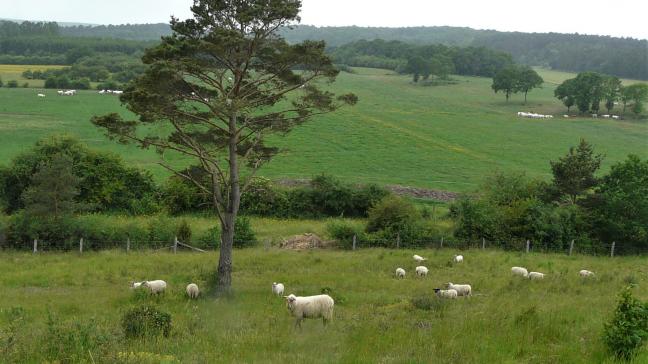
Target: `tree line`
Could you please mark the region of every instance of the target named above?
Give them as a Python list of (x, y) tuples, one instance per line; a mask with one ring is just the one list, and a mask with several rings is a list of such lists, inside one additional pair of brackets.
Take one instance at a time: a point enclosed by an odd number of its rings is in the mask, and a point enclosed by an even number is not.
[(510, 55), (481, 47), (461, 47), (447, 46), (440, 44), (420, 46), (397, 41), (387, 41), (378, 39), (370, 41), (362, 40), (344, 45), (330, 50), (330, 55), (336, 63), (345, 64), (350, 66), (384, 68), (394, 70), (400, 73), (412, 74), (415, 82), (422, 78), (427, 79), (431, 74), (442, 78), (451, 73), (463, 75), (482, 76), (490, 77), (502, 68), (513, 63)]
[(631, 111), (637, 115), (641, 114), (644, 109), (644, 103), (648, 98), (648, 84), (640, 83), (624, 86), (618, 77), (602, 74), (595, 72), (581, 72), (574, 78), (566, 80), (557, 87), (554, 91), (555, 97), (562, 101), (567, 108), (568, 114), (572, 106), (576, 106), (580, 113), (591, 112), (597, 114), (601, 111), (602, 104), (608, 114), (612, 113), (616, 105), (622, 105), (621, 112), (625, 114), (627, 106), (630, 106)]

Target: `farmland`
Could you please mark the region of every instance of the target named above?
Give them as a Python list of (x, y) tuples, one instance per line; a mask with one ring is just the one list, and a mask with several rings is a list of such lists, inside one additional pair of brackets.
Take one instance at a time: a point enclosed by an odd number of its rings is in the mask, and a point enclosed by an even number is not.
[(22, 76), (22, 73), (27, 70), (38, 71), (44, 71), (50, 69), (61, 69), (67, 66), (45, 65), (0, 65), (0, 78), (6, 83), (7, 81), (16, 80), (22, 86), (25, 82), (29, 84), (29, 87), (33, 88), (38, 87), (43, 87), (45, 80), (27, 79)]
[[(215, 253), (104, 252), (79, 254), (47, 253), (40, 255), (12, 252), (0, 252), (0, 308), (3, 359), (12, 362), (40, 362), (64, 358), (69, 362), (265, 362), (306, 361), (314, 363), (421, 363), (433, 361), (440, 363), (579, 363), (610, 362), (601, 340), (603, 323), (611, 316), (619, 290), (631, 281), (643, 288), (648, 282), (643, 257), (615, 258), (469, 250), (463, 252), (466, 261), (459, 265), (449, 264), (454, 250), (397, 250), (367, 249), (354, 252), (334, 251), (288, 251), (275, 248), (255, 248), (235, 251), (234, 294), (230, 299), (204, 297), (192, 303), (184, 297), (184, 285), (193, 280), (203, 287), (217, 260)], [(287, 293), (318, 294), (325, 288), (337, 302), (333, 324), (324, 329), (320, 321), (306, 320), (301, 331), (297, 331), (282, 299), (271, 295), (270, 286), (273, 281), (285, 282)], [(172, 315), (172, 330), (169, 338), (125, 340), (120, 325), (121, 316), (128, 308), (141, 304), (152, 304)], [(448, 281), (473, 284), (473, 298), (442, 301), (432, 298), (432, 289)], [(166, 279), (170, 289), (163, 297), (151, 298), (131, 292), (128, 281), (147, 279)], [(515, 264), (548, 273), (546, 280), (536, 282), (511, 277), (509, 270)], [(428, 257), (429, 276), (417, 279), (413, 276), (413, 252)], [(578, 269), (589, 268), (597, 273), (597, 279), (585, 281), (578, 277)], [(409, 272), (405, 280), (395, 280), (393, 272), (400, 265)], [(641, 363), (648, 361), (648, 353), (644, 348), (634, 362)], [(136, 360), (118, 360), (119, 353), (132, 353)], [(635, 295), (648, 300), (645, 290), (635, 288)]]
[[(550, 71), (545, 75), (548, 81), (543, 88), (530, 93), (528, 106), (522, 105), (523, 97), (516, 94), (508, 104), (502, 95), (494, 94), (490, 88), (491, 79), (455, 76), (456, 85), (425, 87), (410, 84), (408, 77), (377, 69), (357, 69), (355, 74), (342, 73), (333, 87), (335, 91), (356, 93), (361, 100), (357, 106), (313, 120), (283, 138), (274, 139), (285, 151), (261, 170), (260, 174), (272, 178), (307, 178), (325, 171), (352, 182), (375, 182), (381, 184), (398, 184), (462, 192), (475, 189), (484, 175), (497, 169), (505, 171), (524, 171), (533, 177), (549, 178), (549, 160), (556, 159), (581, 138), (585, 138), (594, 145), (596, 151), (606, 155), (602, 170), (634, 153), (643, 158), (648, 157), (648, 124), (640, 121), (618, 121), (584, 118), (535, 120), (516, 118), (516, 112), (522, 110), (562, 115), (566, 109), (553, 96), (554, 80), (563, 76)], [(78, 97), (57, 97), (54, 90), (46, 90), (46, 98), (36, 99), (35, 90), (0, 88), (0, 161), (6, 162), (41, 138), (54, 133), (75, 134), (92, 148), (112, 151), (122, 156), (128, 163), (151, 170), (159, 180), (168, 174), (156, 164), (157, 157), (153, 152), (116, 144), (105, 137), (88, 121), (92, 116), (117, 111), (128, 117), (128, 112), (120, 106), (117, 98), (111, 95), (100, 95), (93, 91), (80, 91)], [(186, 162), (178, 157), (169, 156), (173, 164), (181, 165)]]

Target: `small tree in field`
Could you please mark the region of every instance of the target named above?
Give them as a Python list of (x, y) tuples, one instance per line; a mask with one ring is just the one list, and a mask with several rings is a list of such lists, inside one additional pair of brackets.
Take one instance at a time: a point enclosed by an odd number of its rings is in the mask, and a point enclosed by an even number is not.
[(493, 82), (491, 87), (495, 93), (502, 91), (505, 95), (507, 103), (512, 93), (518, 92), (518, 69), (515, 65), (511, 65), (504, 68), (497, 73), (493, 79)]
[(540, 75), (536, 71), (529, 67), (524, 67), (518, 71), (517, 81), (517, 85), (516, 89), (524, 93), (525, 98), (524, 103), (526, 104), (527, 100), (527, 96), (528, 92), (534, 88), (541, 87), (544, 81)]
[[(239, 211), (241, 196), (249, 187), (255, 172), (278, 152), (278, 148), (266, 145), (266, 137), (271, 134), (284, 134), (316, 115), (332, 112), (344, 104), (354, 104), (358, 99), (352, 94), (337, 97), (331, 92), (320, 89), (320, 80), (333, 82), (338, 74), (330, 59), (324, 54), (324, 42), (307, 41), (292, 46), (278, 35), (279, 29), (299, 21), (300, 0), (195, 0), (191, 10), (195, 18), (184, 21), (171, 18), (172, 35), (163, 38), (161, 44), (146, 51), (142, 59), (148, 69), (126, 89), (121, 99), (128, 109), (139, 116), (139, 120), (125, 121), (116, 113), (93, 118), (93, 123), (121, 142), (133, 142), (145, 148), (154, 147), (162, 156), (161, 165), (179, 176), (188, 180), (209, 196), (221, 226), (221, 241), (216, 283), (219, 293), (227, 293), (231, 287), (232, 253), (236, 217)], [(198, 178), (191, 173), (177, 170), (164, 161), (167, 153), (179, 153), (192, 158), (207, 178)]]
[(568, 154), (561, 158), (556, 162), (550, 161), (553, 177), (553, 184), (560, 193), (568, 196), (572, 204), (576, 204), (578, 196), (587, 190), (593, 187), (597, 184), (597, 180), (594, 174), (599, 168), (603, 158), (603, 155), (595, 155), (592, 146), (582, 138), (577, 148), (571, 147)]
[(554, 90), (554, 94), (556, 98), (560, 99), (567, 108), (567, 113), (569, 113), (571, 108), (575, 103), (575, 90), (576, 84), (575, 79), (568, 79), (562, 83)]
[(70, 158), (64, 155), (59, 154), (52, 158), (51, 162), (41, 165), (39, 169), (32, 177), (31, 186), (25, 190), (22, 196), (27, 214), (37, 218), (50, 218), (55, 220), (72, 214), (78, 210), (79, 206), (74, 200), (79, 193), (78, 188), (79, 179), (72, 173), (72, 162)]

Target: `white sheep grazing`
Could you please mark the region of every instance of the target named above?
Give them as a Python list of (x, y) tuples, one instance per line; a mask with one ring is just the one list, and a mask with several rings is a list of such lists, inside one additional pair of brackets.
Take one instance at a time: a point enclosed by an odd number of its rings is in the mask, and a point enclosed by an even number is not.
[(189, 283), (186, 288), (186, 292), (189, 297), (189, 298), (194, 299), (198, 298), (198, 297), (200, 293), (199, 287), (195, 284), (193, 283)]
[(132, 282), (131, 287), (131, 289), (136, 289), (140, 288), (143, 282)]
[(539, 272), (531, 272), (528, 274), (528, 278), (531, 280), (539, 280), (544, 279), (544, 274)]
[(602, 115), (603, 118), (610, 118), (610, 115), (606, 114)]
[(463, 255), (454, 255), (454, 261), (455, 263), (459, 263), (463, 262), (464, 258)]
[(511, 271), (513, 275), (518, 275), (526, 278), (527, 276), (528, 278), (528, 272), (526, 268), (520, 267), (513, 267), (512, 266)]
[(457, 291), (458, 296), (471, 296), (472, 289), (470, 285), (468, 284), (454, 284), (450, 282), (446, 284), (448, 290), (453, 290)]
[(427, 276), (428, 272), (428, 268), (424, 266), (417, 266), (415, 269), (417, 277), (418, 276)]
[(118, 95), (123, 94), (123, 91), (120, 90), (116, 90), (111, 93), (116, 94)]
[(406, 272), (403, 268), (397, 268), (396, 271), (396, 277), (399, 278), (405, 278)]
[(592, 118), (598, 118), (598, 114), (592, 114), (592, 116), (591, 114)]
[(279, 283), (273, 282), (272, 286), (272, 290), (273, 294), (280, 296), (283, 295), (284, 291), (284, 285), (281, 283)]
[(63, 90), (59, 90), (58, 89), (57, 94), (61, 96), (62, 94), (63, 96), (64, 92)]
[(569, 118), (569, 115), (566, 114), (562, 116), (565, 118)]
[(618, 120), (620, 117), (617, 115), (612, 115), (612, 118), (616, 120)]
[(595, 276), (594, 272), (587, 270), (580, 270), (579, 273), (580, 276), (586, 278), (590, 277), (594, 277)]
[(167, 285), (165, 281), (161, 280), (155, 280), (153, 281), (144, 281), (141, 283), (141, 287), (147, 288), (149, 289), (151, 293), (157, 294), (162, 293), (166, 290)]
[(40, 97), (46, 97), (46, 95), (44, 94), (38, 93), (37, 96)]
[(306, 318), (322, 318), (324, 326), (333, 318), (334, 300), (328, 295), (322, 295), (299, 297), (292, 294), (288, 296), (284, 296), (287, 300), (287, 307), (296, 320), (295, 326), (301, 328), (301, 322)]
[(441, 298), (445, 298), (456, 299), (458, 295), (458, 292), (454, 289), (443, 290), (438, 288), (434, 289), (436, 295)]
[(413, 255), (413, 259), (418, 263), (422, 262), (423, 261), (427, 260), (427, 259), (422, 257), (418, 255)]

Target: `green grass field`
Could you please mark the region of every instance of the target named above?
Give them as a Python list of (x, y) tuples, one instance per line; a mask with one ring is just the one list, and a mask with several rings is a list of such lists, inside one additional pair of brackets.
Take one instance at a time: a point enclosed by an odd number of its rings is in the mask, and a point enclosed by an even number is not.
[[(285, 152), (262, 169), (260, 174), (272, 178), (307, 178), (325, 171), (352, 182), (374, 182), (382, 184), (399, 184), (455, 191), (474, 190), (483, 176), (497, 169), (508, 171), (526, 171), (530, 176), (549, 178), (549, 160), (555, 160), (583, 137), (595, 145), (596, 151), (606, 155), (603, 170), (632, 153), (648, 158), (648, 123), (637, 121), (592, 120), (583, 118), (535, 120), (518, 118), (515, 113), (522, 110), (562, 115), (565, 109), (553, 96), (554, 84), (548, 83), (541, 89), (529, 93), (529, 105), (522, 105), (522, 96), (517, 95), (507, 104), (502, 95), (493, 93), (490, 88), (491, 80), (486, 78), (456, 77), (459, 82), (450, 86), (423, 87), (410, 84), (408, 77), (396, 75), (389, 71), (372, 69), (358, 69), (356, 74), (342, 73), (333, 88), (340, 92), (354, 91), (360, 98), (358, 106), (316, 119), (298, 128), (285, 138), (276, 137), (276, 142)], [(54, 90), (46, 90), (47, 98), (37, 98), (35, 90), (0, 88), (0, 163), (4, 163), (39, 139), (53, 133), (69, 133), (77, 135), (92, 148), (117, 152), (133, 165), (150, 169), (159, 180), (168, 174), (156, 164), (157, 157), (153, 152), (116, 144), (103, 136), (89, 121), (91, 116), (116, 111), (128, 115), (115, 96), (98, 94), (94, 91), (81, 91), (77, 97), (57, 97)], [(171, 156), (172, 162), (179, 166), (184, 163), (182, 159)]]
[[(630, 281), (636, 282), (635, 296), (648, 300), (645, 257), (611, 258), (470, 250), (464, 251), (465, 263), (453, 266), (449, 261), (455, 252), (449, 249), (421, 251), (372, 249), (355, 251), (288, 251), (258, 248), (235, 251), (232, 299), (202, 298), (192, 303), (184, 297), (184, 286), (193, 281), (204, 287), (217, 261), (217, 254), (140, 252), (128, 254), (118, 252), (47, 254), (0, 252), (0, 361), (22, 363), (60, 362), (109, 363), (277, 363), (282, 362), (345, 363), (612, 363), (601, 340), (603, 325), (615, 309), (618, 292)], [(271, 282), (284, 282), (287, 292), (302, 295), (318, 294), (327, 287), (336, 301), (334, 322), (326, 328), (317, 320), (306, 320), (301, 331), (296, 330), (282, 299), (271, 295)], [(149, 302), (172, 315), (172, 331), (169, 338), (125, 340), (119, 324), (123, 313), (131, 307)], [(474, 297), (451, 301), (427, 300), (427, 307), (412, 305), (415, 297), (432, 297), (433, 289), (448, 281), (473, 285)], [(164, 279), (170, 286), (165, 296), (152, 299), (129, 290), (129, 280)], [(511, 278), (510, 267), (518, 264), (548, 274), (544, 282)], [(421, 279), (413, 277), (413, 252), (428, 257), (429, 276)], [(597, 272), (597, 279), (584, 282), (577, 274), (583, 267)], [(394, 279), (393, 270), (400, 266), (409, 272), (405, 280)], [(634, 363), (648, 363), (648, 351), (643, 347)], [(132, 353), (133, 360), (118, 360), (119, 353)]]

